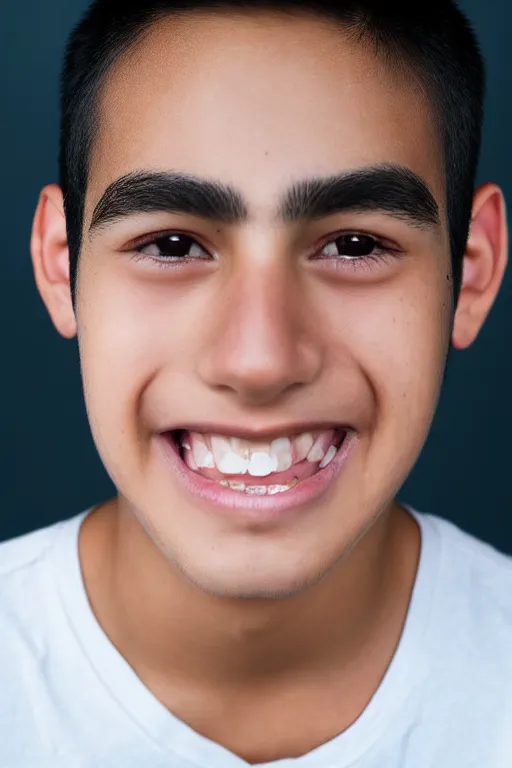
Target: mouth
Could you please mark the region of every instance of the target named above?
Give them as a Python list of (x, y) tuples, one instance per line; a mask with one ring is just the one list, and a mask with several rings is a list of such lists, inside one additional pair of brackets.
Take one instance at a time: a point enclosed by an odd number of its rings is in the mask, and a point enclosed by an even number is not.
[(257, 441), (217, 434), (193, 432), (188, 430), (176, 430), (171, 434), (181, 458), (191, 470), (227, 488), (240, 492), (256, 495), (284, 493), (325, 467), (334, 459), (346, 436), (346, 431), (332, 428), (328, 430), (306, 431), (297, 435), (281, 437), (266, 441)]
[(299, 433), (255, 440), (247, 438), (181, 428), (161, 433), (161, 444), (187, 491), (217, 507), (275, 512), (298, 507), (320, 495), (327, 489), (345, 461), (355, 440), (355, 433), (351, 428), (334, 426), (330, 428), (305, 430)]

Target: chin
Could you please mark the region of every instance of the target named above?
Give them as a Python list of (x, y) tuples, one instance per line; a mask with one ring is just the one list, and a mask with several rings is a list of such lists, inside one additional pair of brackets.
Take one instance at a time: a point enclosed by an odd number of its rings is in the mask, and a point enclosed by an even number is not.
[(280, 599), (293, 597), (302, 593), (320, 581), (329, 569), (319, 563), (307, 562), (308, 558), (305, 553), (287, 556), (282, 553), (277, 559), (274, 551), (271, 556), (250, 556), (246, 553), (232, 558), (227, 557), (201, 558), (199, 568), (198, 561), (176, 564), (189, 581), (204, 592), (217, 597), (232, 599)]

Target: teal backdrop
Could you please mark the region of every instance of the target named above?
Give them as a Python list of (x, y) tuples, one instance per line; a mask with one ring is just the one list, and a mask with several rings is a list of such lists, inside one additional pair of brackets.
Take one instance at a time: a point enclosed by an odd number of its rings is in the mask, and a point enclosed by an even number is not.
[[(33, 283), (28, 247), (32, 216), (41, 186), (57, 179), (58, 125), (58, 77), (62, 52), (68, 33), (88, 3), (83, 0), (0, 0), (0, 142), (2, 162), (0, 193), (0, 211), (2, 240), (0, 385), (3, 420), (0, 441), (1, 479), (0, 540), (67, 518), (107, 497), (114, 491), (95, 450), (88, 426), (82, 395), (76, 342), (61, 340), (51, 324)], [(444, 516), (505, 551), (512, 553), (512, 471), (509, 438), (512, 433), (512, 270), (508, 273), (500, 296), (478, 341), (470, 350), (453, 354), (438, 412), (424, 452), (400, 496), (419, 509)], [(509, 0), (461, 0), (460, 5), (475, 25), (487, 63), (489, 78), (486, 120), (479, 181), (492, 180), (499, 183), (512, 200), (512, 53), (510, 43), (512, 4)]]

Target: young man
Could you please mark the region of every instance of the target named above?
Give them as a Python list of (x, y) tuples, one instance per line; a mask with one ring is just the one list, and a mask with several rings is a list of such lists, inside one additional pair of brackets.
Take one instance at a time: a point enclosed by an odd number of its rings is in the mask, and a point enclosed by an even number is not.
[(118, 497), (62, 523), (3, 544), (0, 549), (0, 765), (96, 768), (233, 768), (250, 764), (304, 768), (502, 768), (512, 765), (512, 560), (438, 517), (404, 508), (393, 499), (422, 449), (436, 407), (450, 345), (462, 350), (474, 341), (497, 294), (508, 256), (503, 193), (492, 183), (474, 190), (485, 82), (480, 54), (469, 26), (450, 0), (406, 4), (365, 0), (293, 2), (97, 0), (71, 38), (63, 74), (61, 184), (44, 187), (34, 220), (32, 251), (37, 285), (57, 329), (64, 337), (78, 336), (87, 409), (97, 449), (118, 490)]

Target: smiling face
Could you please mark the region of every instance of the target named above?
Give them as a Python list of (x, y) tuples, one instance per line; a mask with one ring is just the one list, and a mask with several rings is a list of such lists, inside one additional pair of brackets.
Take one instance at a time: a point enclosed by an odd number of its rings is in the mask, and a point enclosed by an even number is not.
[[(315, 582), (338, 561), (393, 496), (414, 464), (428, 432), (440, 389), (451, 327), (451, 283), (442, 155), (429, 107), (419, 91), (334, 27), (310, 17), (195, 15), (158, 23), (112, 70), (102, 95), (99, 132), (91, 159), (77, 297), (78, 334), (87, 407), (95, 443), (124, 503), (132, 509), (159, 547), (192, 581), (208, 591), (229, 595), (293, 592)], [(186, 430), (184, 442), (212, 444), (210, 433), (269, 442), (306, 432), (316, 437), (332, 427), (346, 455), (309, 493), (272, 504), (249, 509), (226, 487), (216, 501), (192, 482), (172, 444), (171, 430)], [(321, 183), (337, 176), (325, 200), (344, 200), (341, 206), (318, 205), (314, 216), (301, 215), (289, 189), (297, 184), (308, 199), (306, 179)], [(201, 181), (227, 186), (237, 200), (206, 217), (198, 212), (222, 206), (209, 188), (201, 199)], [(106, 189), (128, 175), (123, 215), (114, 216), (115, 186), (109, 202)], [(154, 198), (160, 196), (162, 209), (187, 194), (186, 211), (155, 210)], [(134, 171), (146, 174), (136, 193)]]

